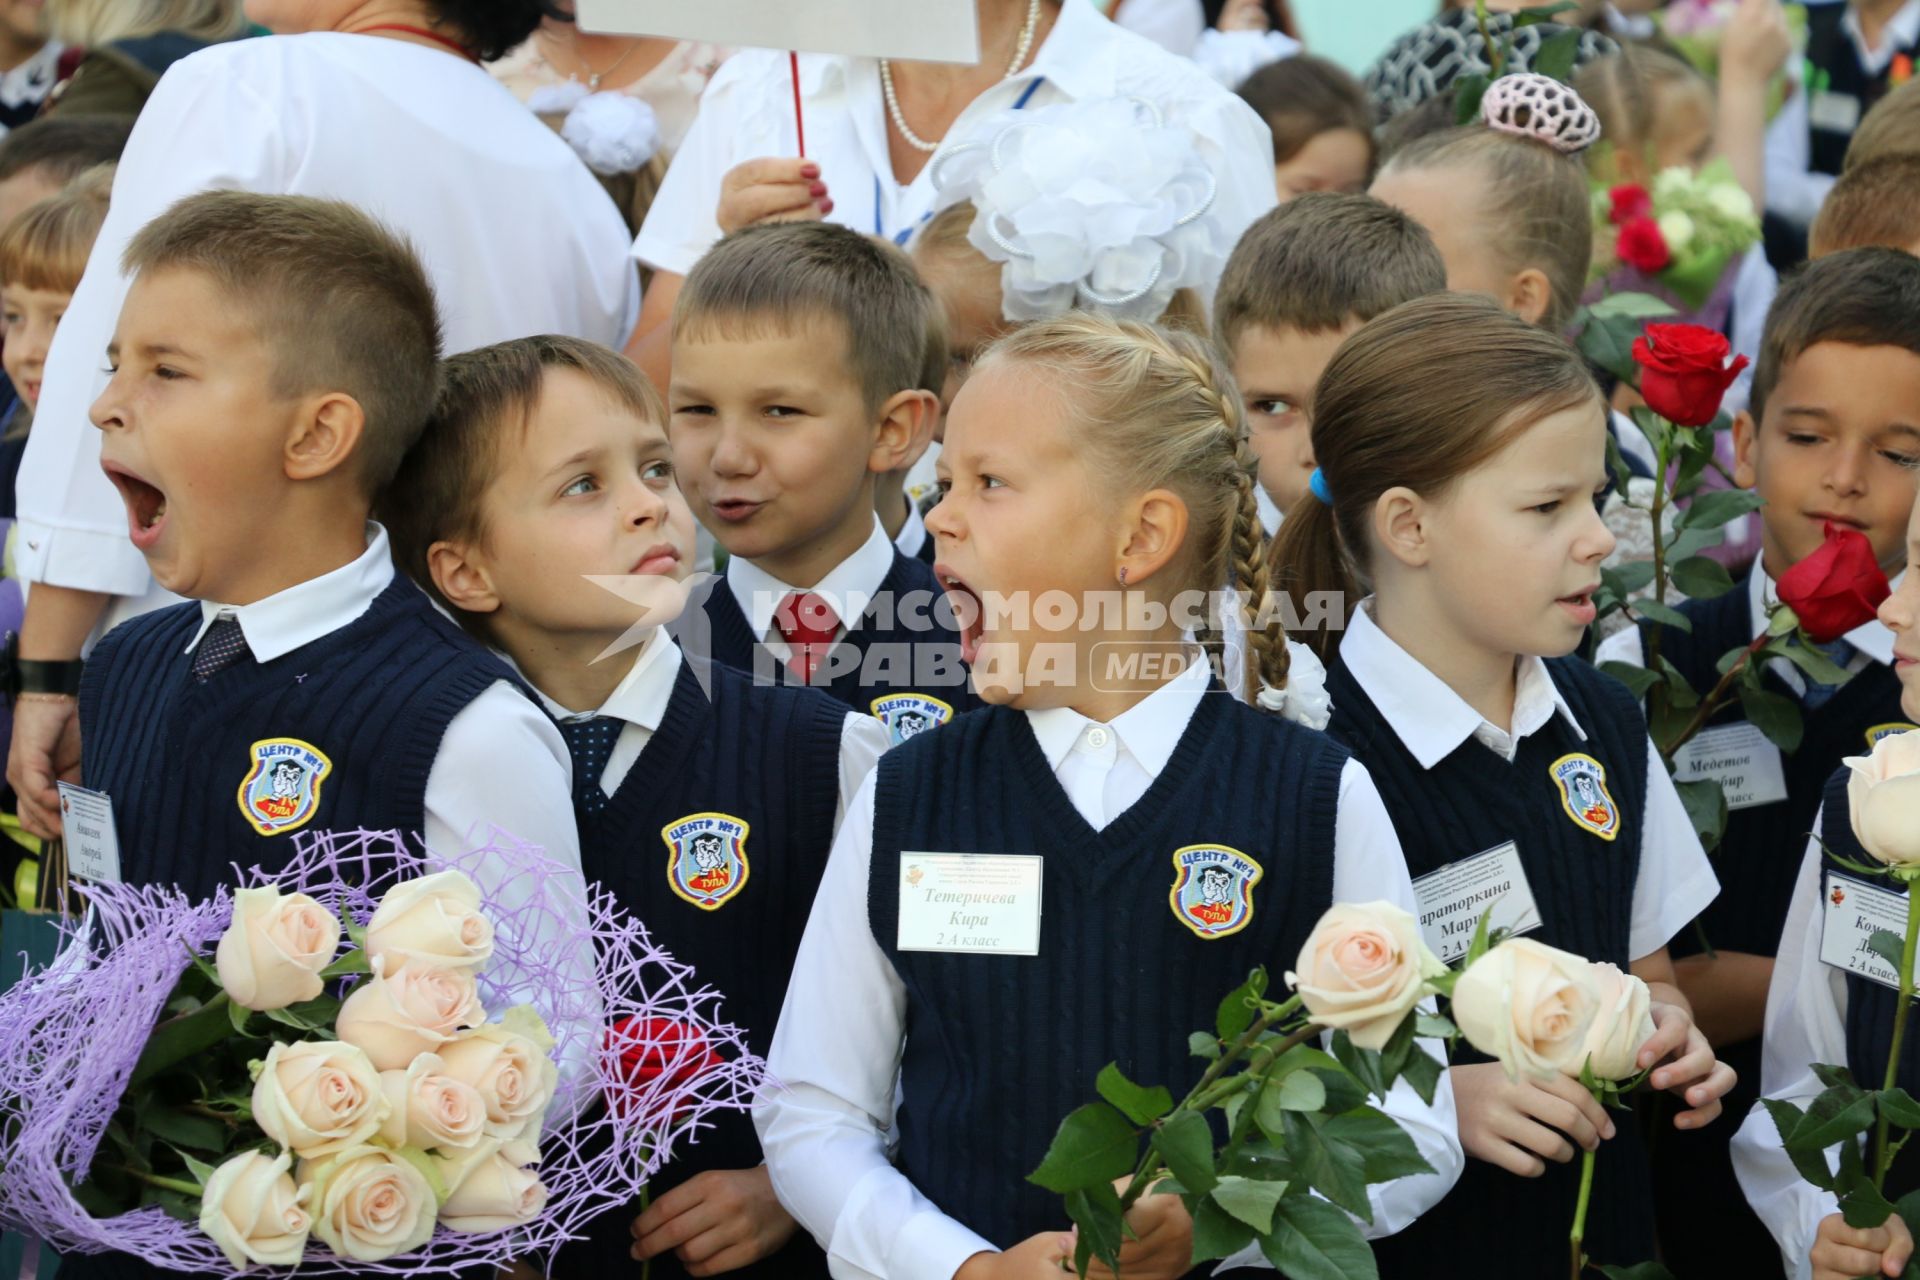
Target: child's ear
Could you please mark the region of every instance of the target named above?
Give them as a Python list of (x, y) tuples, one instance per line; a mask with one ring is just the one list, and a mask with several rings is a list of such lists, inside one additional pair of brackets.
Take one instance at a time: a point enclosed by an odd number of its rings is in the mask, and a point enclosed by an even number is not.
[(1735, 484), (1742, 488), (1753, 489), (1757, 482), (1757, 440), (1760, 427), (1748, 410), (1742, 410), (1733, 417), (1732, 434), (1734, 449), (1734, 464), (1733, 477)]
[(1409, 567), (1423, 567), (1432, 554), (1429, 533), (1425, 526), (1425, 502), (1415, 491), (1403, 486), (1396, 486), (1385, 491), (1376, 501), (1373, 516), (1373, 533), (1383, 549), (1396, 560)]
[(1531, 324), (1537, 325), (1550, 307), (1552, 291), (1550, 281), (1544, 272), (1537, 268), (1528, 267), (1515, 274), (1509, 281), (1507, 295), (1503, 302), (1504, 308)]
[(465, 612), (488, 613), (499, 610), (501, 602), (483, 562), (468, 545), (444, 540), (434, 542), (427, 550), (428, 571), (439, 593), (453, 606)]
[(931, 442), (934, 426), (940, 412), (940, 401), (934, 394), (922, 390), (909, 390), (896, 393), (881, 406), (877, 434), (869, 458), (868, 469), (877, 474), (906, 470), (919, 461)]
[(352, 464), (365, 431), (365, 412), (357, 401), (344, 393), (328, 393), (304, 404), (286, 442), (284, 457), (285, 475), (292, 480), (312, 480), (346, 469)]
[(1125, 585), (1136, 586), (1143, 583), (1173, 560), (1184, 543), (1190, 517), (1187, 505), (1178, 495), (1169, 490), (1155, 489), (1141, 496), (1133, 505), (1130, 519), (1124, 527), (1125, 541), (1115, 567), (1116, 580), (1123, 569)]

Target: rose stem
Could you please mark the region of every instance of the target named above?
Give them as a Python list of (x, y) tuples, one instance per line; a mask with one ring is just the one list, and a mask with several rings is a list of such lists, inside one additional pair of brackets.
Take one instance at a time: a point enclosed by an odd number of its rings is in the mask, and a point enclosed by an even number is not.
[[(1882, 1090), (1890, 1090), (1895, 1087), (1902, 1042), (1909, 1010), (1913, 999), (1916, 943), (1920, 941), (1920, 894), (1915, 893), (1911, 879), (1907, 883), (1907, 924), (1899, 973), (1898, 1000)], [(1876, 1123), (1874, 1146), (1874, 1186), (1881, 1190), (1892, 1159), (1888, 1146), (1888, 1118), (1882, 1109)]]
[(1584, 1150), (1582, 1158), (1581, 1179), (1577, 1198), (1575, 1215), (1570, 1235), (1571, 1280), (1580, 1280), (1584, 1269), (1585, 1257), (1583, 1247), (1584, 1233), (1594, 1174), (1596, 1150)]
[(143, 1183), (157, 1188), (176, 1191), (198, 1198), (203, 1194), (203, 1189), (199, 1184), (178, 1179), (168, 1178), (143, 1172), (126, 1165), (111, 1164), (107, 1167), (126, 1174)]

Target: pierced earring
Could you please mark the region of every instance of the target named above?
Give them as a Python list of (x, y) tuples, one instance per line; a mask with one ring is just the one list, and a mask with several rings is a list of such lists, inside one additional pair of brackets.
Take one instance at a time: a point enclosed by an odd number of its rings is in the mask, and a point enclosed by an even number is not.
[(1118, 573), (1118, 582), (1123, 588), (1126, 584), (1127, 580), (1127, 570), (1125, 566), (1120, 566)]

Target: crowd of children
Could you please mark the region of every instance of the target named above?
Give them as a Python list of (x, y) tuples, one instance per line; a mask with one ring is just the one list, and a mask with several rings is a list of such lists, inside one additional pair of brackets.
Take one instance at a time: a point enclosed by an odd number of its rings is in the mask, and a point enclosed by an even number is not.
[[(1895, 997), (1822, 961), (1822, 849), (1866, 859), (1848, 822), (1844, 761), (1920, 717), (1920, 241), (1920, 0), (1721, 4), (1710, 55), (1681, 38), (1683, 1), (1580, 6), (1543, 23), (1459, 5), (1393, 43), (1364, 81), (1300, 47), (1284, 3), (978, 0), (978, 68), (588, 34), (541, 0), (247, 0), (248, 36), (193, 40), (129, 116), (23, 109), (0, 143), (1, 468), (8, 800), (26, 848), (61, 836), (62, 783), (110, 803), (122, 878), (209, 893), (232, 865), (275, 864), (301, 829), (400, 828), (449, 853), (504, 828), (607, 889), (723, 998), (772, 1081), (757, 1103), (680, 1150), (641, 1203), (604, 1215), (544, 1273), (990, 1280), (1061, 1275), (1077, 1244), (1057, 1197), (1026, 1179), (1105, 1063), (1152, 1082), (1193, 1077), (1188, 1037), (1255, 965), (1284, 969), (1330, 904), (1381, 899), (1415, 911), (1442, 870), (1493, 859), (1520, 888), (1533, 937), (1642, 978), (1652, 999), (1641, 1106), (1610, 1112), (1576, 1079), (1517, 1079), (1462, 1045), (1428, 1101), (1403, 1080), (1381, 1102), (1431, 1170), (1368, 1188), (1380, 1275), (1562, 1276), (1580, 1151), (1598, 1152), (1589, 1253), (1693, 1277), (1903, 1275), (1914, 1247), (1901, 1218), (1857, 1229), (1786, 1149), (1762, 1100), (1811, 1101), (1819, 1062), (1883, 1078)], [(1593, 631), (1620, 548), (1607, 497), (1667, 470), (1632, 387), (1573, 341), (1603, 299), (1645, 289), (1753, 361), (1731, 392), (1716, 485), (1765, 500), (1719, 550), (1734, 590), (1651, 607), (1603, 641)], [(1820, 652), (1833, 683), (1775, 659), (1760, 680), (1805, 726), (1769, 790), (1736, 803), (1711, 856), (1635, 692), (1600, 664), (1655, 667), (1704, 690), (1768, 624), (1779, 582), (1838, 529), (1863, 535), (1892, 595)], [(1015, 902), (1030, 944), (950, 945), (906, 905), (907, 861), (950, 851), (1035, 863)], [(1189, 1275), (1196, 1227), (1177, 1196), (1134, 1205), (1120, 1276)], [(94, 52), (121, 61), (240, 19), (232, 0), (146, 0), (144, 16)], [(0, 3), (0, 103), (61, 101), (45, 32)], [(1698, 280), (1669, 269), (1703, 227), (1659, 201), (1720, 180), (1710, 199), (1742, 233)], [(1169, 854), (1216, 849), (1224, 929), (1186, 914)], [(1635, 200), (1669, 258), (1620, 259), (1611, 223)], [(123, 1254), (63, 1258), (75, 1278), (158, 1275)], [(1895, 1161), (1887, 1199), (1920, 1190), (1920, 1161)], [(1744, 729), (1737, 699), (1705, 727)]]

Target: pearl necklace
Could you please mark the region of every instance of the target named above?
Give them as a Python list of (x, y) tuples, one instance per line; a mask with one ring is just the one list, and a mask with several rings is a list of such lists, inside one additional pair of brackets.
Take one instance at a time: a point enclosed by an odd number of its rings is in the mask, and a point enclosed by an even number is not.
[[(879, 66), (883, 94), (891, 121), (902, 137), (912, 148), (925, 153), (935, 152), (941, 144), (940, 140), (929, 141), (922, 138), (912, 130), (905, 119), (897, 98), (889, 61), (881, 58)], [(1002, 79), (1010, 78), (1017, 73), (1026, 62), (1037, 27), (1040, 13), (1040, 0), (1029, 0), (1028, 8), (1013, 57)]]

